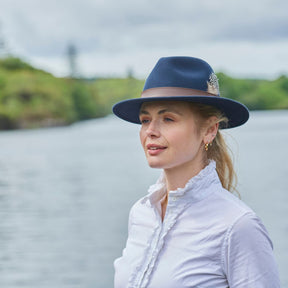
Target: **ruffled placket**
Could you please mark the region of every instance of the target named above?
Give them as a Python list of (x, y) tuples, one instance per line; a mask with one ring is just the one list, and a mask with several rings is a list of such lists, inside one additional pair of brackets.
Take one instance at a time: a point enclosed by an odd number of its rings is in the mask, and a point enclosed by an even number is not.
[(216, 177), (219, 182), (215, 168), (216, 168), (215, 162), (211, 161), (209, 165), (204, 168), (199, 174), (189, 180), (185, 187), (169, 192), (168, 202), (165, 217), (163, 222), (159, 213), (153, 200), (153, 199), (157, 193), (165, 188), (163, 182), (163, 176), (161, 176), (157, 183), (150, 188), (148, 197), (151, 207), (156, 215), (158, 223), (150, 238), (150, 242), (143, 254), (143, 258), (130, 276), (128, 288), (145, 288), (149, 285), (149, 281), (154, 270), (155, 265), (159, 259), (159, 255), (165, 243), (165, 238), (176, 223), (179, 216), (190, 205), (194, 202), (206, 197), (210, 193), (209, 189), (205, 189)]

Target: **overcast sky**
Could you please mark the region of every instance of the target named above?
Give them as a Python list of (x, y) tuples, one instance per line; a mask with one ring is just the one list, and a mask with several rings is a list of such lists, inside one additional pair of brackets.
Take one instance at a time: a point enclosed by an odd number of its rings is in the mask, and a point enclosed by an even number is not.
[(132, 69), (137, 77), (146, 77), (158, 59), (163, 56), (176, 55), (193, 56), (206, 59), (216, 71), (223, 71), (237, 77), (257, 77), (274, 78), (284, 73), (288, 74), (288, 0), (221, 0), (217, 1), (209, 0), (65, 0), (0, 0), (0, 10), (1, 34), (9, 52), (22, 57), (38, 67), (45, 69), (59, 76), (68, 74), (69, 68), (66, 54), (68, 43), (73, 43), (78, 51), (77, 64), (79, 73), (85, 76), (114, 75), (125, 76), (128, 69)]

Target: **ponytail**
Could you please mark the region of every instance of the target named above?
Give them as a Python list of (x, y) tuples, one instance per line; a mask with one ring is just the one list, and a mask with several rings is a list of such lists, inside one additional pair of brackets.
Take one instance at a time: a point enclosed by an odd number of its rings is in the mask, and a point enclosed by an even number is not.
[[(239, 195), (236, 189), (237, 179), (233, 164), (231, 157), (231, 151), (228, 147), (220, 131), (218, 131), (211, 145), (206, 153), (207, 158), (203, 160), (214, 160), (216, 163), (216, 170), (218, 174), (220, 180), (223, 187), (231, 192), (235, 192)], [(228, 119), (216, 108), (212, 106), (205, 105), (197, 103), (192, 103), (191, 106), (193, 113), (198, 114), (201, 120), (199, 124), (199, 131), (206, 126), (206, 122), (210, 117), (215, 116), (218, 118), (217, 123), (219, 123), (219, 127), (222, 128), (228, 123)]]
[(218, 131), (214, 140), (212, 144), (207, 152), (207, 158), (210, 159), (214, 160), (216, 163), (216, 169), (220, 180), (223, 187), (228, 190), (232, 192), (234, 192), (234, 191), (238, 193), (236, 189), (237, 179), (232, 160), (230, 155), (231, 153), (229, 148), (225, 142), (225, 141), (220, 131)]

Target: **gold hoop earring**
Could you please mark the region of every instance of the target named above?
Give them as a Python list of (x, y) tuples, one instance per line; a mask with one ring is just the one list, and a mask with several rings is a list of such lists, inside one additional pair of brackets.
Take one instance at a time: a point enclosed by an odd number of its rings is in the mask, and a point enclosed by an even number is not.
[(209, 143), (206, 143), (204, 147), (206, 152), (207, 150), (208, 152), (209, 144)]

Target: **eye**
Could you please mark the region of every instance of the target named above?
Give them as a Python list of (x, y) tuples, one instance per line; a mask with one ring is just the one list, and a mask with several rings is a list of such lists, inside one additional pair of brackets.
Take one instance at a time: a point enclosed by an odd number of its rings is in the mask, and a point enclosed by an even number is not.
[(167, 122), (174, 122), (174, 120), (172, 118), (168, 117), (164, 117), (164, 121)]
[(141, 124), (145, 124), (149, 123), (149, 119), (140, 119)]

